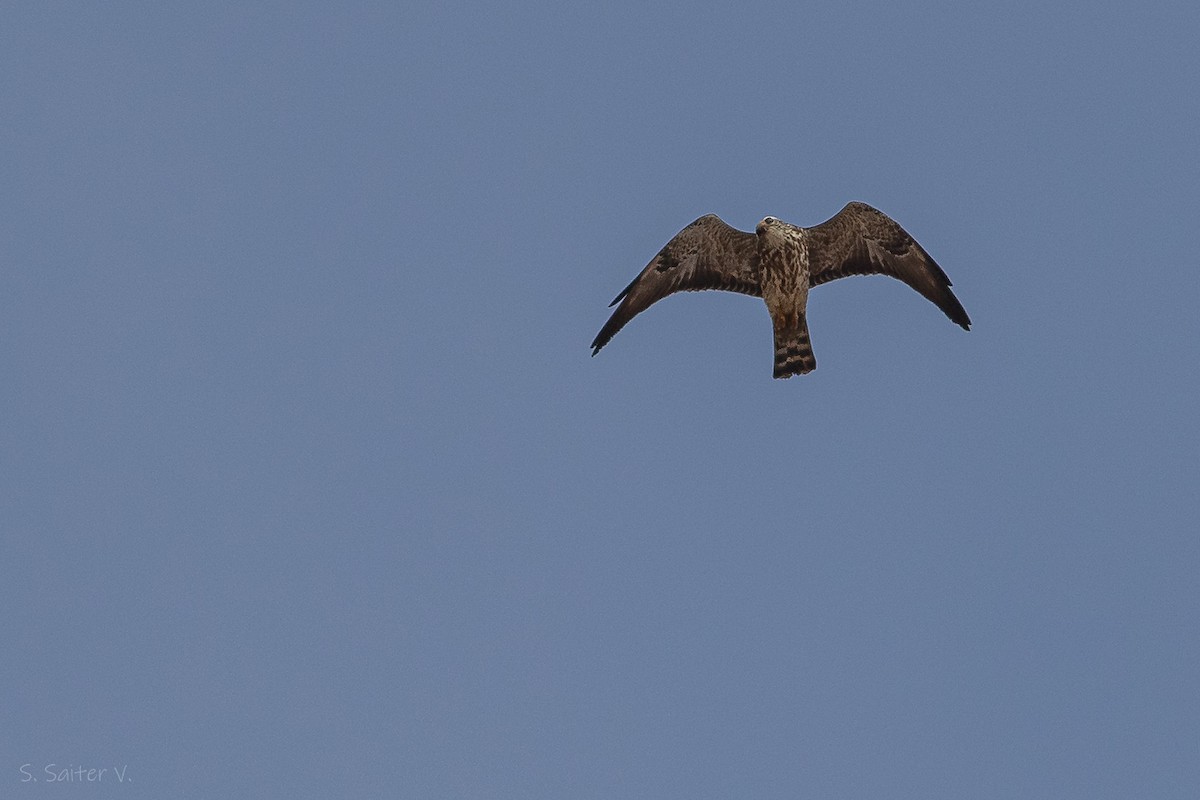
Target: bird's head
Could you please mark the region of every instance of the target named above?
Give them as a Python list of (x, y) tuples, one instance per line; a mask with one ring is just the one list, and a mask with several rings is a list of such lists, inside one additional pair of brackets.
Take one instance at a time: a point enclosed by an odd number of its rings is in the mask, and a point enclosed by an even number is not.
[(756, 227), (756, 233), (761, 235), (770, 228), (779, 224), (780, 220), (772, 216), (766, 216), (760, 221)]
[(766, 216), (760, 221), (756, 227), (757, 236), (780, 237), (786, 234), (793, 226), (773, 216)]

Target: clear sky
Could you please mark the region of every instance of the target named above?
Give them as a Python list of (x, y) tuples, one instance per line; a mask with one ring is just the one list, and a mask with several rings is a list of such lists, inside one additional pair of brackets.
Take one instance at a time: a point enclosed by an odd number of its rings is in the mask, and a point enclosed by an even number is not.
[[(1194, 798), (1200, 795), (1200, 273), (1195, 252), (1200, 205), (1200, 14), (1195, 3), (539, 4), (537, 3), (25, 3), (8, 7), (0, 34), (0, 676), (0, 796), (107, 798)], [(967, 334), (909, 288), (883, 277), (852, 278), (814, 289), (808, 305), (817, 372), (774, 382), (770, 321), (760, 300), (721, 292), (672, 296), (633, 321), (594, 359), (588, 349), (613, 297), (682, 226), (710, 211), (746, 231), (767, 213), (808, 226), (856, 199), (896, 217), (944, 267), (975, 324)], [(49, 780), (74, 767), (108, 770), (87, 788)]]

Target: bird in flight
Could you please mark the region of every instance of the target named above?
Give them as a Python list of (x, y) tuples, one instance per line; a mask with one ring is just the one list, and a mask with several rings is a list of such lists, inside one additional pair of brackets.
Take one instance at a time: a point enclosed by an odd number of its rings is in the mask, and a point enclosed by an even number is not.
[(736, 230), (711, 213), (698, 219), (674, 236), (609, 306), (620, 304), (591, 344), (593, 357), (635, 316), (659, 300), (678, 291), (725, 290), (763, 298), (773, 321), (775, 350), (774, 378), (786, 378), (816, 369), (806, 318), (808, 288), (850, 275), (880, 274), (899, 279), (939, 307), (954, 322), (969, 331), (971, 320), (951, 289), (951, 281), (926, 251), (896, 222), (868, 204), (852, 202), (825, 223), (805, 229), (769, 216), (758, 223), (754, 234)]

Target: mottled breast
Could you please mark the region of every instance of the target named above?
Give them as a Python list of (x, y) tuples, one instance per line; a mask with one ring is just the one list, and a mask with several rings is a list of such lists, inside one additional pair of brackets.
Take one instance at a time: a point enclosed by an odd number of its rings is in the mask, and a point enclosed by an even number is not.
[(770, 307), (787, 298), (802, 308), (806, 301), (809, 284), (809, 266), (807, 238), (803, 229), (772, 217), (767, 217), (756, 227), (764, 298)]

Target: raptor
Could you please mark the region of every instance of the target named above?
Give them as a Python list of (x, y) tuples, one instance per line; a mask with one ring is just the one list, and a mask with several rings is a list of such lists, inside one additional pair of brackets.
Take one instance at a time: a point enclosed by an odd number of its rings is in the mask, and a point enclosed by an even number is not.
[(809, 288), (850, 275), (883, 274), (902, 281), (939, 307), (949, 319), (968, 331), (972, 322), (951, 288), (951, 281), (930, 255), (894, 220), (866, 203), (852, 202), (824, 223), (806, 229), (769, 216), (758, 223), (754, 234), (736, 230), (711, 213), (698, 219), (674, 236), (609, 306), (618, 306), (592, 343), (593, 357), (635, 316), (664, 297), (680, 291), (725, 290), (763, 298), (774, 326), (774, 378), (786, 378), (816, 369), (806, 317)]

